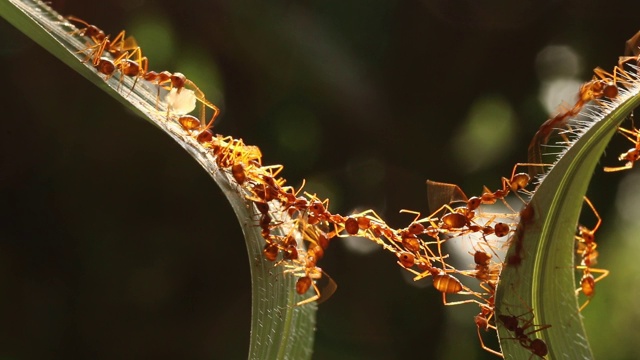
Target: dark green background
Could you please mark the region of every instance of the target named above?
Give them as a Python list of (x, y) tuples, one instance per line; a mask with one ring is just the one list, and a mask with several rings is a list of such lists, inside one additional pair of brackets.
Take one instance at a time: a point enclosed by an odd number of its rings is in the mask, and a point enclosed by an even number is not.
[[(310, 191), (331, 199), (330, 211), (344, 213), (372, 207), (397, 227), (406, 225), (411, 218), (397, 213), (401, 208), (427, 212), (425, 179), (459, 183), (468, 194), (479, 193), (483, 184), (495, 189), (518, 161), (526, 161), (526, 144), (547, 116), (537, 97), (541, 84), (534, 67), (537, 54), (547, 45), (569, 45), (582, 59), (578, 78), (587, 81), (596, 65), (610, 70), (624, 50), (624, 42), (640, 28), (640, 2), (631, 8), (615, 1), (327, 1), (116, 1), (94, 2), (70, 0), (51, 2), (63, 14), (74, 14), (113, 34), (123, 29), (136, 37), (154, 70), (181, 71), (197, 83), (224, 112), (214, 130), (262, 148), (265, 164), (283, 163), (288, 184), (297, 186), (306, 177)], [(226, 200), (206, 173), (171, 139), (136, 116), (2, 20), (0, 24), (0, 62), (3, 78), (0, 148), (0, 359), (141, 359), (145, 358), (246, 359), (250, 317), (249, 266), (240, 229)], [(479, 349), (473, 317), (479, 310), (473, 305), (445, 309), (435, 289), (409, 286), (392, 256), (381, 252), (359, 256), (335, 241), (319, 265), (339, 283), (338, 292), (319, 309), (314, 359), (495, 358)], [(631, 172), (605, 175), (598, 169), (589, 194), (605, 221), (598, 235), (601, 266), (612, 269), (611, 277), (598, 284), (598, 294), (584, 313), (595, 354), (600, 358), (630, 359), (638, 355), (638, 311), (633, 306), (640, 292), (634, 264), (638, 240), (615, 230), (635, 228), (615, 214), (617, 183)], [(515, 113), (511, 144), (473, 170), (459, 160), (453, 138), (461, 132), (473, 103), (488, 96), (503, 99)], [(615, 167), (617, 154), (631, 145), (618, 137), (602, 164)], [(489, 127), (475, 136), (497, 137)], [(592, 227), (595, 218), (588, 214), (583, 222)]]

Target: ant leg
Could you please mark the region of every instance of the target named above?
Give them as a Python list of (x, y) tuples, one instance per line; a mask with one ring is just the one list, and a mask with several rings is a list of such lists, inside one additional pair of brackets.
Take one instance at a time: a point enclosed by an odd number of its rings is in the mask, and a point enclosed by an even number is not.
[[(482, 349), (486, 351), (499, 357), (504, 357), (504, 355), (500, 352), (490, 348), (484, 344), (484, 342), (480, 332), (480, 327), (477, 327), (477, 331), (478, 337), (479, 338)], [(495, 326), (491, 325), (487, 325), (489, 326), (493, 329), (495, 329)]]

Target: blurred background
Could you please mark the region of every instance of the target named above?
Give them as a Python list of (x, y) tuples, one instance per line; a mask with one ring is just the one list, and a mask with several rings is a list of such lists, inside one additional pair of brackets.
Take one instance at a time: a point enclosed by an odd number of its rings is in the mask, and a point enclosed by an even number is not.
[[(214, 130), (262, 148), (265, 164), (284, 164), (288, 184), (297, 186), (306, 178), (308, 191), (331, 199), (330, 210), (344, 214), (372, 207), (393, 226), (405, 226), (413, 217), (397, 212), (405, 208), (428, 213), (425, 179), (459, 184), (468, 194), (480, 194), (483, 184), (495, 190), (516, 162), (525, 162), (528, 142), (540, 125), (563, 105), (572, 106), (580, 83), (589, 80), (596, 65), (610, 70), (624, 50), (625, 41), (640, 29), (640, 3), (581, 1), (329, 1), (176, 1), (114, 0), (97, 3), (80, 0), (53, 0), (50, 5), (62, 14), (78, 16), (114, 35), (123, 29), (137, 39), (153, 70), (180, 71), (193, 80), (223, 112)], [(2, 20), (0, 24), (0, 64), (4, 77), (3, 124), (0, 137), (0, 359), (138, 359), (145, 358), (240, 359), (247, 357), (250, 318), (249, 263), (240, 229), (228, 203), (211, 179), (182, 148)], [(338, 283), (338, 291), (319, 308), (314, 359), (495, 359), (480, 348), (473, 319), (477, 306), (444, 307), (429, 280), (411, 284), (390, 255), (358, 242), (334, 242), (319, 265)], [(640, 283), (637, 269), (640, 174), (634, 170), (606, 175), (598, 168), (588, 194), (605, 221), (597, 234), (600, 264), (612, 274), (597, 285), (597, 295), (583, 313), (595, 356), (608, 359), (637, 359)], [(618, 167), (617, 155), (633, 145), (617, 135), (601, 164)], [(592, 228), (597, 219), (587, 210), (580, 222)], [(487, 332), (486, 345), (498, 346)]]

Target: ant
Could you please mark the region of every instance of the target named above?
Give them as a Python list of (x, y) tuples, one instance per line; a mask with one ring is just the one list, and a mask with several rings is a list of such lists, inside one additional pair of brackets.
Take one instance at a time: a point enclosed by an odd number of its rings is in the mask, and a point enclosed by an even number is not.
[(93, 40), (96, 45), (101, 42), (105, 39), (106, 35), (103, 30), (100, 29), (96, 26), (90, 24), (83, 20), (71, 15), (70, 15), (65, 18), (70, 21), (77, 22), (84, 25), (85, 27), (74, 31), (69, 35), (75, 35), (84, 36), (88, 37)]
[[(617, 97), (619, 91), (616, 84), (617, 80), (617, 73), (627, 74), (620, 67), (615, 66), (613, 75), (600, 68), (593, 69), (595, 74), (591, 81), (587, 82), (580, 86), (578, 93), (578, 99), (572, 108), (551, 118), (544, 122), (534, 136), (530, 143), (528, 151), (529, 161), (533, 163), (541, 163), (542, 154), (540, 148), (542, 145), (547, 144), (553, 130), (566, 125), (570, 118), (577, 116), (585, 105), (591, 101), (600, 99), (604, 97), (611, 99)], [(539, 173), (531, 168), (530, 175), (535, 175)]]
[(92, 46), (90, 46), (81, 52), (94, 49), (90, 56), (91, 57), (98, 58), (102, 56), (106, 50), (113, 58), (121, 58), (130, 55), (129, 51), (135, 51), (142, 52), (135, 39), (131, 36), (125, 38), (125, 31), (123, 30), (112, 40), (110, 39), (110, 35), (105, 36), (103, 39), (97, 42)]
[(634, 144), (634, 148), (630, 149), (625, 153), (619, 154), (618, 160), (623, 161), (627, 161), (626, 165), (619, 167), (605, 167), (604, 170), (606, 172), (614, 172), (624, 170), (631, 169), (636, 161), (640, 158), (640, 131), (632, 125), (632, 130), (628, 130), (620, 127), (618, 128), (618, 132)]
[(475, 271), (473, 272), (473, 276), (480, 281), (487, 284), (491, 287), (493, 287), (497, 284), (499, 275), (502, 269), (502, 262), (492, 264), (493, 255), (484, 251), (480, 250), (476, 250), (473, 254), (475, 266)]
[(513, 236), (511, 237), (512, 241), (515, 241), (514, 245), (514, 253), (510, 255), (507, 259), (506, 264), (513, 266), (518, 266), (522, 263), (523, 257), (522, 251), (524, 250), (523, 245), (523, 240), (525, 227), (533, 221), (535, 214), (533, 205), (529, 202), (521, 209), (519, 213), (520, 221), (517, 227)]
[[(206, 99), (205, 94), (192, 81), (188, 79), (181, 73), (176, 72), (172, 74), (166, 71), (159, 73), (152, 71), (147, 71), (146, 61), (144, 66), (138, 68), (132, 67), (130, 73), (137, 78), (141, 77), (145, 80), (154, 83), (158, 89), (156, 100), (156, 108), (159, 108), (160, 88), (170, 91), (165, 98), (167, 105), (167, 119), (172, 111), (177, 112), (183, 112), (181, 102), (184, 101), (183, 90), (190, 90), (186, 97), (193, 96), (201, 105), (199, 127), (194, 119), (190, 120), (192, 124), (190, 130), (194, 130), (199, 129), (198, 142), (203, 143), (211, 141), (212, 135), (209, 130), (213, 125), (220, 112), (219, 108)], [(204, 125), (207, 107), (213, 111), (211, 119)], [(193, 109), (193, 107), (183, 107)], [(209, 132), (209, 134), (204, 133)]]
[[(311, 288), (315, 290), (315, 295), (298, 302), (295, 306), (301, 306), (315, 301), (319, 304), (327, 300), (337, 289), (337, 285), (334, 280), (317, 266), (317, 262), (324, 256), (324, 250), (329, 246), (329, 240), (335, 234), (326, 234), (314, 226), (306, 226), (309, 224), (303, 224), (302, 234), (304, 239), (310, 242), (308, 248), (301, 258), (288, 257), (301, 264), (297, 265), (284, 265), (290, 269), (284, 271), (295, 274), (298, 278), (296, 285), (296, 292), (302, 296)], [(327, 283), (321, 291), (316, 282), (322, 279), (327, 280)], [(296, 249), (296, 256), (299, 254)]]
[[(430, 261), (426, 258), (424, 258), (419, 261), (414, 262), (422, 272), (422, 274), (416, 271), (403, 265), (404, 268), (416, 275), (413, 280), (416, 281), (420, 280), (428, 276), (432, 276), (434, 288), (442, 293), (443, 305), (450, 306), (468, 303), (474, 303), (481, 304), (480, 302), (474, 299), (463, 300), (454, 302), (448, 302), (445, 295), (449, 294), (472, 295), (482, 298), (481, 294), (470, 289), (461, 283), (457, 278), (450, 274), (451, 271), (456, 271), (455, 269), (449, 270), (445, 270), (432, 266)], [(443, 263), (444, 263), (444, 259), (440, 258)], [(404, 257), (406, 254), (402, 253)]]
[(480, 312), (474, 318), (474, 323), (476, 324), (478, 337), (482, 348), (486, 351), (499, 357), (503, 357), (502, 353), (489, 347), (485, 345), (483, 338), (480, 331), (482, 329), (486, 331), (492, 330), (497, 331), (496, 325), (490, 323), (494, 317), (495, 313), (494, 289), (490, 289), (491, 296), (486, 300), (485, 299), (486, 304), (480, 304)]
[[(421, 213), (404, 209), (399, 212), (413, 214), (417, 215), (407, 228), (398, 231), (399, 239), (405, 249), (411, 252), (418, 254), (421, 249), (425, 249), (427, 259), (439, 260), (442, 264), (442, 268), (447, 268), (444, 260), (445, 256), (442, 255), (442, 241), (439, 237), (440, 231), (449, 231), (450, 227), (446, 229), (442, 226), (435, 223), (436, 218), (431, 215), (420, 220)], [(418, 238), (417, 235), (425, 234), (435, 239), (435, 242), (425, 242)], [(451, 221), (447, 222), (443, 221), (443, 226), (457, 226), (461, 227), (467, 223), (465, 218), (462, 225), (455, 223)], [(437, 256), (427, 245), (436, 243), (438, 254)], [(421, 223), (428, 222), (431, 224), (426, 227)], [(447, 206), (448, 210), (451, 208)], [(450, 213), (444, 216), (452, 214)], [(463, 217), (461, 214), (457, 214)], [(436, 213), (440, 211), (439, 209)]]
[[(204, 92), (197, 87), (194, 82), (186, 78), (184, 74), (178, 72), (172, 73), (165, 71), (158, 73), (154, 71), (147, 71), (146, 67), (135, 76), (141, 77), (145, 80), (155, 84), (158, 90), (156, 101), (156, 107), (157, 109), (160, 95), (160, 87), (170, 92), (166, 99), (168, 104), (167, 109), (167, 118), (171, 110), (175, 110), (174, 99), (185, 89), (191, 90), (195, 96), (196, 100), (200, 102), (201, 106), (201, 111), (200, 118), (204, 121), (206, 114), (206, 108), (213, 110), (213, 114), (206, 129), (210, 128), (220, 112), (219, 108), (206, 99)], [(172, 90), (176, 91), (172, 96)]]
[[(502, 323), (506, 329), (514, 333), (514, 338), (505, 338), (502, 340), (512, 339), (518, 341), (522, 347), (532, 352), (530, 359), (535, 355), (543, 359), (548, 353), (548, 348), (545, 342), (541, 339), (537, 338), (531, 339), (530, 335), (541, 331), (551, 327), (551, 325), (537, 325), (533, 323), (534, 317), (533, 309), (530, 308), (528, 312), (517, 316), (511, 315), (498, 315), (498, 318)], [(531, 313), (531, 318), (523, 320), (523, 325), (520, 324), (522, 318)], [(530, 328), (534, 328), (533, 330), (526, 332)]]
[[(95, 44), (82, 51), (92, 50), (86, 60), (92, 59), (92, 64), (98, 71), (106, 76), (105, 80), (110, 79), (117, 68), (125, 76), (135, 77), (132, 92), (139, 78), (156, 84), (158, 88), (156, 103), (157, 109), (160, 95), (160, 87), (170, 91), (176, 89), (176, 95), (167, 98), (167, 117), (174, 108), (175, 98), (185, 88), (193, 91), (195, 97), (202, 105), (200, 117), (204, 123), (206, 108), (213, 109), (212, 118), (204, 129), (210, 128), (220, 112), (219, 108), (207, 100), (204, 94), (194, 83), (179, 72), (173, 73), (165, 71), (159, 73), (148, 70), (148, 59), (142, 55), (140, 47), (132, 36), (125, 37), (125, 30), (121, 31), (113, 40), (101, 30), (95, 26), (75, 17), (71, 16), (68, 20), (79, 22), (85, 25), (85, 28), (75, 31), (82, 36), (89, 36)], [(102, 56), (106, 52), (112, 55), (115, 61)]]
[(577, 253), (582, 255), (582, 265), (587, 267), (594, 265), (597, 257), (595, 237), (595, 233), (599, 228), (602, 222), (602, 220), (599, 214), (589, 199), (585, 195), (584, 199), (593, 212), (597, 219), (597, 223), (592, 230), (582, 225), (577, 226), (579, 235), (576, 235), (575, 238), (578, 242), (578, 248)]
[(389, 239), (392, 244), (400, 249), (397, 244), (400, 240), (397, 235), (392, 231), (375, 211), (371, 209), (365, 211), (347, 216), (342, 223), (346, 235), (339, 235), (340, 237), (357, 236), (361, 236), (373, 241), (384, 248), (384, 249), (395, 253), (398, 250), (383, 241), (380, 237), (383, 235)]
[(99, 58), (105, 50), (115, 58), (119, 57), (124, 53), (130, 50), (139, 49), (139, 47), (135, 39), (131, 36), (125, 37), (126, 33), (123, 29), (113, 40), (109, 40), (109, 35), (105, 35), (104, 31), (95, 26), (90, 24), (85, 21), (74, 16), (66, 16), (67, 20), (82, 24), (86, 27), (72, 31), (71, 35), (76, 35), (89, 37), (94, 43), (94, 45), (88, 48), (101, 47), (103, 48), (98, 54)]
[[(428, 202), (430, 210), (433, 211), (431, 215), (420, 221), (429, 221), (433, 227), (446, 232), (450, 232), (454, 229), (461, 229), (467, 226), (471, 226), (472, 222), (475, 217), (475, 210), (481, 205), (481, 199), (477, 197), (468, 198), (458, 185), (427, 180), (427, 186)], [(437, 218), (436, 215), (444, 210), (448, 211), (441, 218), (438, 225), (433, 220)], [(461, 202), (466, 205), (463, 207), (452, 208), (451, 205), (457, 202)]]
[[(580, 306), (579, 311), (581, 312), (590, 302), (592, 298), (595, 294), (595, 283), (601, 280), (609, 275), (609, 271), (605, 269), (596, 269), (585, 266), (579, 266), (575, 268), (578, 270), (583, 270), (583, 275), (580, 281), (580, 288), (575, 290), (576, 296), (582, 291), (588, 299)], [(596, 279), (591, 273), (598, 273), (600, 274)]]
[(512, 173), (510, 178), (503, 177), (501, 178), (502, 188), (492, 192), (485, 186), (483, 190), (484, 192), (480, 198), (482, 204), (494, 204), (499, 199), (503, 202), (508, 209), (515, 213), (512, 207), (505, 200), (506, 196), (511, 192), (515, 194), (523, 202), (525, 201), (518, 195), (518, 191), (523, 191), (530, 195), (531, 193), (525, 190), (532, 178), (526, 173), (516, 173), (517, 168), (521, 166), (538, 167), (546, 167), (551, 165), (536, 163), (516, 163), (513, 168)]
[[(299, 267), (287, 270), (284, 272), (290, 272), (298, 277), (295, 287), (298, 294), (303, 296), (311, 288), (313, 288), (315, 295), (296, 303), (296, 306), (300, 306), (314, 302), (320, 304), (330, 298), (337, 289), (337, 285), (331, 277), (319, 267), (307, 267), (305, 266), (303, 270)], [(327, 279), (327, 284), (320, 288), (317, 283), (321, 279)]]

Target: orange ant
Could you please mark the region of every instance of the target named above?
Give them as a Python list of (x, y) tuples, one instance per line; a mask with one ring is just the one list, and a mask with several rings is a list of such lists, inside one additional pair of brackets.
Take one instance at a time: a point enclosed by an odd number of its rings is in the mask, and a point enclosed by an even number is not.
[[(148, 68), (148, 61), (147, 57), (142, 56), (141, 50), (138, 46), (130, 53), (126, 53), (116, 58), (115, 62), (122, 75), (134, 77), (134, 82), (129, 93), (129, 96), (133, 92), (138, 80), (147, 72)], [(120, 79), (120, 86), (123, 81), (123, 76)], [(136, 60), (132, 60), (133, 56)]]
[(69, 15), (65, 18), (70, 21), (77, 22), (83, 24), (85, 28), (78, 29), (72, 32), (71, 35), (85, 36), (90, 38), (97, 44), (103, 41), (106, 36), (103, 30), (99, 29), (97, 26), (89, 24), (85, 21), (74, 16)]
[[(482, 298), (480, 293), (473, 291), (461, 283), (457, 278), (449, 273), (456, 269), (446, 270), (432, 266), (428, 258), (421, 257), (419, 260), (415, 260), (415, 255), (409, 252), (400, 252), (398, 255), (400, 265), (407, 270), (416, 275), (413, 280), (417, 281), (429, 276), (432, 276), (434, 288), (442, 293), (443, 304), (449, 306), (458, 305), (468, 303), (476, 303), (480, 304), (480, 302), (474, 299), (465, 300), (453, 302), (448, 302), (445, 295), (449, 294), (472, 295)], [(415, 271), (409, 265), (414, 264), (422, 271), (422, 273)], [(442, 257), (439, 257), (445, 267), (446, 265)]]
[[(330, 238), (335, 235), (325, 233), (314, 226), (309, 226), (304, 221), (302, 233), (304, 239), (310, 242), (310, 245), (300, 260), (290, 257), (291, 260), (302, 262), (302, 264), (297, 266), (285, 265), (290, 268), (284, 271), (292, 273), (299, 278), (296, 282), (296, 292), (301, 295), (305, 294), (310, 288), (314, 289), (315, 295), (297, 303), (296, 306), (299, 306), (316, 301), (319, 304), (325, 301), (334, 293), (337, 288), (336, 282), (320, 268), (316, 266), (318, 261), (324, 256), (324, 250), (328, 247)], [(316, 282), (322, 279), (329, 281), (321, 291)], [(296, 256), (298, 254), (296, 249)]]
[(532, 194), (525, 190), (531, 179), (528, 173), (516, 173), (517, 168), (521, 166), (538, 167), (545, 167), (551, 165), (536, 163), (516, 163), (513, 168), (512, 173), (510, 178), (503, 177), (501, 178), (502, 188), (492, 192), (486, 187), (484, 187), (482, 196), (480, 198), (482, 204), (494, 204), (499, 198), (511, 212), (515, 212), (511, 206), (505, 200), (506, 196), (511, 192), (515, 194), (523, 202), (525, 201), (518, 195), (518, 191), (524, 191), (528, 194)]
[(329, 199), (325, 199), (324, 201), (320, 201), (316, 196), (305, 192), (305, 195), (310, 198), (308, 209), (307, 222), (312, 225), (315, 225), (321, 222), (328, 222), (331, 220), (332, 214), (327, 210), (329, 205)]
[[(443, 305), (456, 305), (473, 302), (478, 303), (475, 299), (453, 302), (447, 302), (446, 294), (451, 294), (472, 295), (481, 297), (479, 293), (473, 291), (462, 284), (456, 277), (453, 276), (448, 272), (455, 271), (455, 269), (447, 270), (448, 265), (444, 261), (444, 255), (437, 256), (426, 246), (421, 246), (418, 241), (416, 248), (407, 245), (403, 238), (403, 244), (407, 251), (403, 251), (395, 252), (398, 259), (398, 264), (415, 275), (413, 280), (417, 281), (428, 276), (432, 276), (434, 288), (442, 293)], [(413, 223), (418, 223), (421, 221), (431, 221), (431, 216), (422, 220), (416, 220), (420, 215), (420, 213), (404, 210), (403, 212), (415, 213), (417, 216)], [(442, 269), (432, 266), (430, 259), (435, 259), (440, 261), (443, 267)], [(431, 253), (424, 257), (418, 253), (421, 248)], [(422, 272), (419, 272), (412, 269), (415, 264)], [(437, 241), (439, 254), (441, 254), (440, 245), (440, 241)], [(415, 230), (421, 227), (414, 227)]]
[(95, 57), (100, 57), (105, 51), (110, 54), (114, 58), (120, 58), (127, 55), (129, 51), (141, 51), (135, 39), (131, 36), (125, 38), (125, 32), (123, 29), (112, 41), (108, 35), (101, 41), (97, 43), (94, 47), (98, 47), (100, 50), (96, 52)]
[[(169, 74), (168, 72), (162, 72), (169, 76), (167, 80), (155, 80), (148, 74), (158, 74), (151, 71), (147, 72), (146, 69), (139, 70), (145, 80), (153, 82), (158, 86), (157, 102), (160, 94), (160, 87), (170, 91), (166, 98), (167, 104), (167, 117), (169, 117), (170, 111), (178, 108), (176, 105), (178, 100), (181, 99), (180, 95), (183, 89), (187, 89), (193, 92), (197, 101), (201, 103), (200, 120), (200, 126), (195, 126), (196, 122), (192, 120), (193, 125), (192, 129), (200, 129), (200, 136), (209, 130), (213, 125), (220, 112), (219, 108), (207, 100), (203, 92), (190, 80), (180, 73)], [(213, 109), (213, 115), (206, 125), (203, 125), (206, 117), (206, 108)], [(170, 86), (163, 86), (166, 82), (170, 82)], [(203, 143), (205, 139), (198, 139), (199, 142)], [(211, 134), (208, 134), (208, 141), (211, 137)]]
[[(616, 84), (618, 71), (625, 75), (626, 73), (616, 65), (613, 75), (600, 68), (593, 69), (595, 74), (591, 81), (585, 83), (579, 88), (578, 95), (578, 99), (572, 108), (544, 122), (534, 136), (530, 143), (528, 151), (529, 157), (529, 161), (535, 163), (541, 163), (542, 154), (539, 147), (547, 143), (554, 129), (565, 126), (570, 118), (577, 116), (585, 105), (591, 101), (600, 99), (604, 97), (611, 99), (617, 97), (619, 91)], [(530, 169), (530, 174), (534, 175), (539, 172)]]
[[(587, 296), (587, 300), (579, 309), (580, 312), (588, 305), (595, 292), (595, 283), (608, 276), (609, 271), (605, 269), (595, 269), (590, 267), (596, 263), (597, 255), (595, 237), (595, 233), (600, 227), (602, 220), (599, 214), (589, 199), (585, 195), (584, 200), (592, 210), (598, 220), (593, 229), (589, 229), (581, 224), (578, 228), (579, 234), (575, 237), (578, 242), (578, 252), (582, 257), (581, 266), (576, 267), (577, 270), (583, 270), (583, 275), (580, 281), (580, 288), (576, 289), (576, 296), (581, 290)], [(596, 279), (592, 274), (592, 272), (601, 274)]]
[(476, 264), (475, 268), (474, 277), (482, 282), (487, 284), (491, 287), (496, 286), (500, 272), (502, 268), (502, 262), (498, 263), (491, 264), (493, 255), (484, 251), (480, 250), (476, 250), (473, 254), (475, 264)]
[[(313, 288), (315, 295), (300, 301), (295, 306), (300, 306), (314, 302), (319, 304), (330, 298), (335, 292), (337, 288), (337, 285), (331, 277), (319, 267), (306, 267), (305, 265), (304, 269), (297, 267), (284, 271), (292, 273), (299, 278), (296, 282), (296, 292), (300, 295), (306, 294), (310, 288)], [(322, 279), (328, 280), (326, 284), (320, 288), (316, 283)]]
[[(95, 26), (73, 16), (68, 16), (69, 20), (82, 23), (86, 26), (71, 33), (91, 38), (94, 44), (78, 52), (84, 52), (91, 50), (85, 61), (85, 62), (92, 58), (92, 65), (101, 73), (106, 75), (106, 79), (110, 78), (117, 67), (126, 75), (131, 76), (135, 76), (139, 72), (138, 68), (145, 67), (146, 70), (147, 57), (142, 57), (140, 48), (137, 44), (136, 40), (131, 36), (125, 38), (125, 30), (121, 31), (113, 40), (101, 30)], [(116, 60), (112, 60), (102, 56), (106, 51)], [(130, 60), (137, 53), (137, 62)]]
[[(158, 92), (156, 102), (159, 102), (160, 92), (160, 88), (171, 91), (171, 90), (175, 89), (177, 96), (181, 93), (183, 89), (187, 89), (192, 90), (197, 100), (202, 104), (201, 113), (201, 119), (205, 119), (205, 114), (206, 108), (211, 108), (214, 112), (209, 124), (213, 124), (220, 111), (218, 107), (214, 105), (206, 99), (204, 93), (190, 80), (183, 74), (178, 72), (172, 73), (165, 71), (158, 73), (154, 71), (147, 71), (145, 68), (141, 75), (140, 75), (143, 79), (153, 83), (158, 87)], [(167, 107), (167, 117), (173, 106), (170, 102)], [(159, 107), (157, 103), (155, 107)]]
[(599, 214), (589, 199), (585, 195), (584, 199), (591, 209), (597, 218), (597, 222), (593, 229), (590, 229), (582, 225), (578, 226), (579, 235), (575, 236), (575, 238), (578, 242), (578, 254), (582, 255), (582, 265), (589, 267), (594, 264), (597, 257), (596, 249), (597, 245), (595, 241), (595, 234), (602, 222), (602, 220)]
[(474, 318), (474, 323), (476, 324), (478, 337), (481, 345), (482, 349), (499, 357), (503, 357), (502, 353), (487, 346), (485, 344), (482, 336), (480, 330), (483, 329), (486, 331), (492, 330), (497, 331), (496, 325), (490, 323), (493, 318), (495, 314), (494, 293), (495, 292), (492, 287), (490, 290), (490, 296), (486, 301), (485, 299), (486, 304), (479, 304), (480, 308), (480, 312)]
[[(431, 259), (438, 260), (442, 263), (442, 267), (446, 269), (446, 265), (444, 261), (445, 256), (443, 256), (441, 247), (442, 241), (439, 237), (439, 233), (443, 227), (434, 221), (438, 218), (433, 217), (433, 214), (427, 217), (420, 219), (421, 214), (419, 212), (403, 209), (399, 212), (404, 213), (416, 214), (416, 216), (409, 226), (405, 229), (398, 231), (399, 239), (394, 238), (392, 242), (401, 242), (405, 250), (418, 255), (420, 250), (423, 249), (429, 254), (425, 253), (427, 263)], [(421, 240), (417, 236), (422, 234), (425, 234), (435, 239), (435, 243), (438, 249), (438, 256), (428, 247), (429, 244), (433, 244), (433, 242), (428, 243)], [(426, 228), (422, 223), (425, 222), (431, 223)], [(419, 261), (418, 264), (422, 263), (424, 261)], [(448, 225), (452, 225), (450, 221)], [(429, 268), (425, 268), (424, 271)], [(440, 211), (439, 209), (436, 213)]]
[(427, 180), (427, 186), (429, 202), (429, 206), (432, 211), (437, 208), (441, 207), (433, 213), (436, 213), (442, 209), (441, 204), (450, 204), (456, 202), (461, 202), (465, 203), (467, 209), (467, 213), (474, 211), (481, 205), (488, 205), (495, 204), (499, 198), (512, 212), (515, 212), (505, 200), (506, 197), (511, 191), (523, 201), (516, 192), (525, 190), (531, 179), (527, 173), (516, 173), (517, 168), (521, 166), (540, 167), (545, 167), (550, 165), (537, 163), (518, 163), (513, 166), (511, 178), (501, 177), (502, 188), (492, 192), (485, 186), (483, 189), (483, 194), (479, 197), (475, 197), (468, 198), (458, 185)]
[(523, 256), (522, 251), (524, 250), (523, 245), (523, 240), (525, 227), (533, 221), (535, 214), (533, 205), (529, 202), (521, 209), (519, 213), (520, 221), (517, 227), (513, 236), (511, 237), (512, 241), (515, 241), (514, 245), (514, 253), (507, 257), (506, 262), (507, 265), (515, 266), (519, 266), (523, 260)]
[(618, 158), (619, 161), (627, 161), (626, 165), (619, 167), (605, 167), (604, 170), (606, 172), (614, 172), (624, 170), (631, 169), (636, 161), (640, 158), (640, 130), (636, 129), (635, 126), (631, 126), (633, 130), (629, 130), (622, 128), (618, 128), (619, 133), (630, 141), (634, 144), (634, 148), (630, 149), (625, 153), (620, 154)]
[(398, 242), (401, 241), (399, 237), (396, 233), (392, 231), (375, 211), (371, 209), (359, 213), (348, 215), (341, 224), (346, 234), (339, 237), (356, 236), (361, 236), (371, 240), (382, 246), (386, 250), (393, 252), (397, 250), (383, 241), (379, 236), (385, 236), (392, 244), (400, 249)]
[[(503, 223), (497, 223), (495, 228), (488, 225), (492, 220), (488, 222), (483, 226), (476, 223), (476, 211), (483, 202), (482, 198), (476, 196), (469, 198), (463, 193), (457, 185), (427, 180), (430, 207), (435, 207), (436, 204), (435, 199), (439, 201), (444, 201), (444, 205), (441, 206), (431, 214), (428, 218), (420, 221), (429, 220), (432, 226), (428, 230), (435, 230), (446, 233), (452, 233), (457, 232), (455, 236), (459, 236), (471, 232), (480, 232), (486, 235), (491, 235), (495, 233), (498, 236), (506, 236), (510, 230), (509, 226)], [(436, 224), (433, 220), (437, 214), (443, 210), (448, 211), (440, 217), (440, 221)], [(449, 205), (455, 202), (462, 202), (467, 206), (461, 207), (453, 208)], [(446, 195), (450, 195), (453, 194), (455, 197), (449, 200), (444, 200)], [(428, 233), (435, 237), (432, 231)]]
[(468, 303), (480, 303), (474, 299), (463, 300), (454, 302), (448, 302), (445, 295), (450, 294), (473, 295), (481, 298), (481, 294), (473, 291), (464, 285), (455, 277), (446, 271), (432, 266), (426, 261), (416, 263), (416, 265), (425, 272), (419, 274), (413, 279), (416, 281), (428, 276), (432, 276), (434, 288), (442, 293), (443, 304), (449, 306), (458, 305)]
[[(583, 275), (580, 281), (580, 288), (575, 290), (576, 296), (582, 291), (588, 299), (580, 306), (579, 310), (580, 312), (590, 303), (591, 299), (595, 294), (595, 283), (601, 280), (609, 275), (609, 271), (605, 269), (598, 269), (590, 268), (586, 266), (579, 266), (575, 268), (578, 270), (583, 270)], [(591, 273), (598, 273), (600, 274), (596, 279)]]
[[(179, 72), (173, 73), (165, 71), (159, 73), (148, 70), (148, 59), (142, 55), (141, 50), (134, 38), (130, 36), (125, 38), (125, 30), (121, 31), (112, 41), (102, 30), (82, 20), (74, 17), (69, 17), (70, 20), (79, 22), (87, 26), (83, 29), (78, 30), (78, 34), (91, 37), (95, 44), (87, 49), (94, 49), (85, 61), (93, 58), (92, 63), (95, 68), (109, 79), (118, 68), (123, 75), (135, 77), (132, 92), (139, 78), (155, 83), (158, 87), (157, 102), (159, 101), (160, 87), (170, 91), (174, 88), (179, 95), (184, 88), (193, 91), (195, 97), (202, 105), (201, 118), (204, 123), (206, 107), (213, 110), (212, 118), (204, 129), (210, 128), (220, 112), (219, 108), (207, 100), (204, 94), (194, 83)], [(174, 105), (174, 100), (167, 105), (167, 118)], [(111, 60), (102, 56), (105, 51), (112, 55), (116, 60)]]
[(94, 42), (94, 46), (90, 47), (91, 48), (97, 46), (102, 47), (102, 49), (98, 54), (99, 58), (105, 50), (115, 58), (119, 57), (124, 53), (130, 50), (139, 49), (136, 40), (131, 36), (125, 37), (126, 34), (124, 30), (119, 33), (113, 40), (109, 40), (109, 35), (105, 35), (104, 31), (103, 31), (96, 26), (90, 24), (83, 20), (73, 16), (66, 16), (67, 20), (83, 24), (85, 27), (72, 32), (71, 35), (76, 35), (89, 37)]

